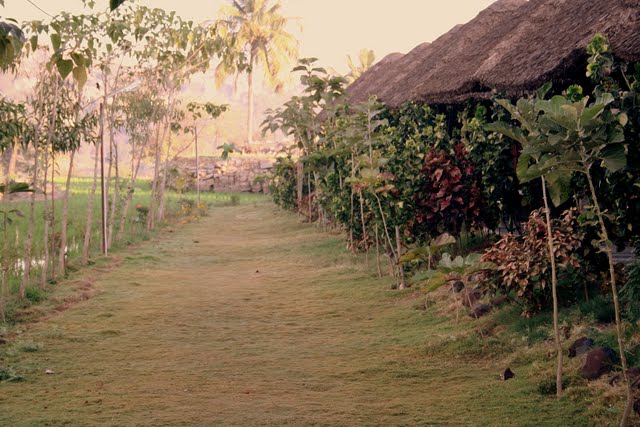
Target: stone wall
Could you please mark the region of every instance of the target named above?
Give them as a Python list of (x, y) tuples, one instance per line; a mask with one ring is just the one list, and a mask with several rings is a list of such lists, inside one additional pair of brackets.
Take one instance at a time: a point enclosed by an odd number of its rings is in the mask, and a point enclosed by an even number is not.
[[(226, 160), (216, 157), (200, 157), (200, 191), (229, 192), (268, 192), (268, 183), (255, 183), (256, 177), (268, 174), (273, 166), (275, 159), (263, 158), (230, 158)], [(196, 165), (195, 158), (180, 158), (171, 163), (170, 168), (171, 172), (169, 182), (170, 186), (175, 189), (195, 190), (196, 182)]]

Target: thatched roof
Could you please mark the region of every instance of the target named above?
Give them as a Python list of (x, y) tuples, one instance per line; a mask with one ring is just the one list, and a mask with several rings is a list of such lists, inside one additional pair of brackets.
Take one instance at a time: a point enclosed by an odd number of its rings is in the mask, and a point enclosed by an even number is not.
[(352, 101), (358, 103), (366, 101), (370, 95), (374, 94), (373, 90), (383, 85), (384, 75), (389, 74), (384, 72), (385, 69), (390, 69), (393, 65), (391, 64), (405, 55), (398, 53), (391, 53), (375, 64), (360, 77), (349, 86), (348, 90), (350, 94)]
[(353, 101), (357, 103), (373, 93), (393, 108), (408, 100), (413, 100), (436, 104), (455, 104), (471, 98), (489, 98), (493, 89), (515, 96), (534, 90), (546, 81), (553, 80), (564, 82), (584, 73), (586, 56), (585, 47), (596, 33), (602, 33), (608, 37), (616, 55), (628, 61), (640, 61), (640, 0), (499, 0), (466, 24), (455, 28), (429, 45), (416, 49), (394, 61), (380, 62), (376, 70), (371, 69), (349, 88)]

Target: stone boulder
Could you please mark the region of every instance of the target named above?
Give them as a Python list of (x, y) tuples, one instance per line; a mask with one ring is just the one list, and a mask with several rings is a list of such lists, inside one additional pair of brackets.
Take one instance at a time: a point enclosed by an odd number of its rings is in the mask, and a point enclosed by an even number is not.
[(451, 283), (451, 288), (452, 292), (457, 293), (458, 293), (462, 292), (465, 288), (465, 286), (463, 282), (458, 280)]
[(493, 307), (499, 307), (509, 302), (509, 300), (507, 296), (503, 295), (499, 295), (491, 299), (490, 304)]
[(481, 299), (482, 295), (480, 291), (472, 289), (465, 288), (460, 294), (462, 301), (463, 306), (470, 308), (474, 307), (479, 300)]
[[(633, 388), (640, 388), (640, 367), (634, 367), (627, 370), (627, 376)], [(624, 382), (624, 376), (621, 372), (612, 378), (609, 385), (614, 386), (620, 383)]]
[(504, 381), (506, 381), (510, 379), (515, 377), (515, 375), (511, 369), (510, 368), (506, 368), (500, 375), (500, 379)]
[(576, 357), (586, 353), (594, 346), (594, 342), (591, 338), (583, 337), (578, 339), (572, 343), (569, 349), (569, 354), (568, 354), (570, 358)]
[(472, 318), (477, 319), (486, 315), (492, 310), (492, 306), (485, 304), (477, 303), (479, 304), (474, 305), (469, 314)]
[(589, 351), (586, 355), (584, 364), (581, 369), (580, 373), (583, 378), (590, 380), (595, 380), (599, 378), (603, 375), (610, 372), (617, 362), (617, 355), (614, 350), (608, 347), (601, 347)]

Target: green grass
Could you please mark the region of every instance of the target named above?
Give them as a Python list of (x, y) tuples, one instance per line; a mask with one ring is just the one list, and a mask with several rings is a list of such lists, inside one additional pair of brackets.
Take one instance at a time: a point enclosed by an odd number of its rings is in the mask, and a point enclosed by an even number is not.
[[(506, 308), (476, 322), (447, 311), (447, 296), (424, 311), (411, 308), (419, 296), (412, 291), (390, 291), (391, 279), (374, 277), (361, 256), (349, 254), (341, 237), (329, 235), (271, 207), (244, 205), (213, 209), (209, 216), (176, 232), (159, 234), (152, 243), (123, 253), (119, 264), (73, 274), (73, 284), (91, 280), (96, 291), (95, 296), (28, 330), (19, 340), (42, 344), (40, 352), (12, 351), (14, 344), (0, 351), (4, 370), (25, 379), (18, 383), (3, 383), (3, 408), (0, 425), (418, 425), (531, 426), (614, 425), (620, 401), (612, 398), (607, 418), (588, 402), (601, 402), (598, 393), (580, 383), (569, 387), (570, 396), (559, 401), (545, 392), (544, 384), (553, 372), (553, 358), (547, 355), (552, 347), (539, 330), (544, 329), (547, 318), (520, 319), (518, 310)], [(507, 382), (498, 381), (499, 372), (510, 365), (517, 377)], [(53, 299), (68, 286), (64, 282), (53, 291)], [(55, 370), (56, 375), (44, 375), (45, 368)]]
[[(68, 238), (68, 267), (70, 271), (80, 267), (79, 259), (81, 255), (84, 238), (86, 217), (93, 180), (89, 178), (73, 178), (69, 203)], [(25, 243), (28, 230), (29, 200), (0, 202), (0, 209), (7, 211), (17, 209), (22, 215), (12, 215), (12, 223), (7, 226), (7, 246), (11, 267), (8, 273), (8, 285), (11, 294), (15, 294), (20, 286), (22, 271), (20, 263), (25, 250)], [(46, 293), (37, 286), (40, 275), (40, 264), (44, 258), (44, 249), (45, 209), (43, 201), (38, 201), (35, 207), (35, 218), (34, 237), (32, 249), (32, 262), (31, 276), (33, 285), (27, 289), (27, 300), (32, 303), (38, 303), (46, 298)], [(178, 222), (193, 216), (193, 209), (189, 209), (190, 205), (195, 205), (196, 193), (179, 194), (170, 190), (166, 195), (167, 203), (167, 224)], [(249, 204), (264, 203), (268, 198), (261, 194), (201, 193), (201, 202), (207, 206), (206, 210), (234, 204)], [(146, 229), (144, 219), (136, 212), (132, 219), (127, 222), (125, 235), (122, 241), (113, 242), (111, 249), (116, 251), (133, 243), (149, 240), (151, 236)], [(90, 258), (95, 262), (99, 262), (101, 239), (100, 224), (101, 216), (99, 188), (95, 197), (91, 237)], [(150, 202), (151, 185), (149, 181), (142, 180), (136, 186), (132, 206), (140, 205), (148, 207)], [(60, 221), (62, 214), (62, 199), (57, 199), (54, 203), (54, 209), (49, 211), (56, 221), (56, 234), (60, 231)], [(8, 302), (8, 314), (11, 319), (14, 312), (25, 308), (23, 303)], [(55, 180), (58, 196), (65, 184), (65, 179), (59, 178)], [(116, 222), (114, 226), (114, 239), (120, 224)], [(51, 207), (50, 199), (47, 204)]]
[[(424, 307), (425, 295), (415, 290), (391, 291), (392, 278), (376, 278), (362, 256), (347, 252), (343, 236), (324, 232), (257, 200), (234, 205), (229, 198), (210, 211), (209, 215), (179, 229), (150, 236), (153, 242), (124, 250), (117, 258), (96, 258), (96, 263), (49, 290), (51, 296), (35, 319), (52, 311), (62, 313), (27, 329), (8, 346), (0, 347), (0, 387), (4, 397), (0, 425), (396, 425), (553, 426), (616, 425), (624, 399), (623, 388), (608, 386), (608, 378), (589, 383), (578, 376), (581, 359), (565, 359), (566, 397), (555, 399), (555, 361), (550, 312), (524, 318), (519, 308), (506, 306), (476, 321), (450, 307), (454, 297), (438, 290)], [(597, 319), (578, 306), (562, 309), (560, 321), (571, 333), (564, 341), (565, 351), (573, 340), (587, 334), (599, 344), (616, 348), (613, 326), (597, 324)], [(517, 376), (506, 382), (498, 380), (499, 373), (509, 366)], [(630, 349), (630, 362), (638, 364), (640, 352), (637, 346)], [(628, 328), (629, 338), (637, 337), (637, 328)], [(46, 368), (56, 372), (45, 376)], [(45, 407), (33, 404), (47, 401)]]

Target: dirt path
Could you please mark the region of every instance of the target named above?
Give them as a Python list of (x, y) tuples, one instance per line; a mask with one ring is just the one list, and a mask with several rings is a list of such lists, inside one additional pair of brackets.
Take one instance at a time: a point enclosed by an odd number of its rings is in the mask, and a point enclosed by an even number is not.
[[(529, 385), (521, 381), (500, 382), (495, 379), (499, 367), (490, 362), (474, 363), (425, 357), (424, 348), (434, 334), (447, 333), (441, 321), (410, 309), (405, 298), (388, 290), (388, 281), (375, 279), (345, 251), (341, 237), (327, 235), (268, 205), (217, 208), (209, 217), (123, 256), (123, 265), (94, 279), (98, 295), (26, 331), (7, 353), (5, 362), (26, 376), (25, 382), (0, 384), (0, 425), (111, 425), (118, 426), (151, 425), (556, 425), (585, 424), (576, 414), (551, 399), (536, 398)], [(45, 369), (56, 372), (45, 376)]]

